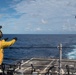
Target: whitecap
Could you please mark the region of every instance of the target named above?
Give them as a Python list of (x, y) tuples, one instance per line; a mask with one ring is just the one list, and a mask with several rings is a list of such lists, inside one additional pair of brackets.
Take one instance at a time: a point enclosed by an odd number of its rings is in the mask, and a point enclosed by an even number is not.
[(76, 59), (76, 45), (73, 45), (73, 47), (75, 47), (72, 51), (66, 54), (67, 58), (70, 59)]

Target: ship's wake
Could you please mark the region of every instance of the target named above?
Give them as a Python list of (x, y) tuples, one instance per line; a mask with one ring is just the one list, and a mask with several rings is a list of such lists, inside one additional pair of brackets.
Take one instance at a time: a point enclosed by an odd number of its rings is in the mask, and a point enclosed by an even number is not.
[(76, 59), (76, 45), (73, 45), (74, 49), (71, 50), (71, 52), (69, 52), (66, 54), (67, 58), (72, 59)]

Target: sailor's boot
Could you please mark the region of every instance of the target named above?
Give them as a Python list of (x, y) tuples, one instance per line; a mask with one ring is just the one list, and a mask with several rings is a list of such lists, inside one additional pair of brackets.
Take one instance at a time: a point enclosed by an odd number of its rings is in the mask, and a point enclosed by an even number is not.
[(2, 69), (2, 65), (0, 65), (0, 75), (4, 74), (3, 73)]

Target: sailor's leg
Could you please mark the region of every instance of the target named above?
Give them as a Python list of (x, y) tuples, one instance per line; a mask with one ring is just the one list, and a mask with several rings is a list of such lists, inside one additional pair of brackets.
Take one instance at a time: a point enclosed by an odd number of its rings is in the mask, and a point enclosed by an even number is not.
[(3, 53), (0, 53), (0, 65), (2, 65), (3, 59)]

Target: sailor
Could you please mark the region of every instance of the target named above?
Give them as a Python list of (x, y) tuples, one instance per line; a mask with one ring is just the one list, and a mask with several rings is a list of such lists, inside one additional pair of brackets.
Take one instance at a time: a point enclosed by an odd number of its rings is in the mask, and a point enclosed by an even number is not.
[(2, 67), (1, 67), (3, 62), (4, 52), (4, 48), (8, 47), (14, 44), (17, 40), (16, 36), (15, 38), (14, 38), (10, 41), (6, 41), (8, 38), (2, 40), (1, 38), (3, 37), (3, 34), (1, 30), (0, 31), (0, 74), (2, 71)]

